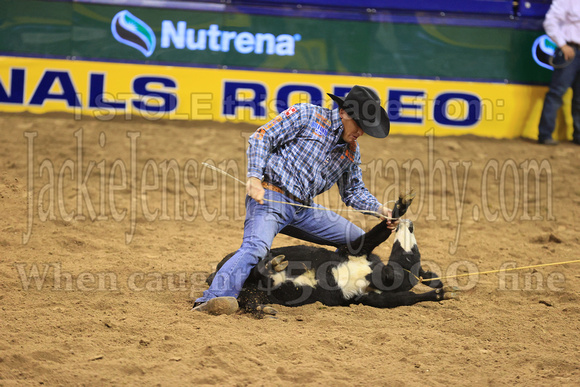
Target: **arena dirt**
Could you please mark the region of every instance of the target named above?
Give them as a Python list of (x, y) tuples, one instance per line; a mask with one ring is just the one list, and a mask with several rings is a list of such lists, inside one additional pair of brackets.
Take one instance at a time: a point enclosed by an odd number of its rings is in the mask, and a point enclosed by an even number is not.
[[(244, 181), (246, 137), (254, 128), (246, 125), (136, 120), (75, 120), (68, 116), (5, 115), (0, 115), (0, 291), (0, 385), (201, 385), (378, 385), (401, 386), (494, 385), (579, 385), (580, 379), (578, 348), (580, 341), (580, 264), (575, 263), (492, 274), (473, 275), (445, 281), (464, 289), (459, 299), (384, 310), (364, 306), (328, 307), (318, 304), (295, 308), (278, 307), (278, 319), (255, 319), (248, 315), (212, 316), (190, 311), (192, 300), (206, 288), (203, 280), (219, 260), (242, 243), (244, 189), (233, 179), (204, 168), (202, 162), (218, 165)], [(367, 186), (381, 200), (393, 200), (400, 189), (414, 186), (419, 193), (410, 213), (423, 261), (442, 274), (462, 274), (580, 259), (580, 147), (568, 143), (546, 148), (522, 139), (500, 140), (470, 137), (436, 138), (393, 135), (382, 141), (363, 136), (360, 140)], [(335, 189), (316, 200), (332, 208), (344, 208)], [(369, 230), (378, 220), (346, 211), (342, 214)], [(275, 246), (301, 243), (282, 235), (275, 240)], [(387, 260), (390, 249), (390, 240), (375, 251)], [(538, 181), (532, 169), (543, 168)]]

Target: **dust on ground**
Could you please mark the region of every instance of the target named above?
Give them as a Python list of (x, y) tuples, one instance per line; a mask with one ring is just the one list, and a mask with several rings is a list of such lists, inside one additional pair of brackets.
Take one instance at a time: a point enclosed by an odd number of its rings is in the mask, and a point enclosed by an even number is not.
[[(365, 306), (328, 307), (318, 304), (295, 308), (278, 307), (278, 319), (257, 319), (242, 314), (216, 317), (190, 311), (191, 301), (205, 289), (204, 278), (221, 258), (240, 246), (244, 219), (244, 188), (235, 180), (202, 167), (206, 161), (245, 181), (245, 141), (254, 128), (248, 125), (134, 120), (74, 120), (68, 116), (0, 115), (0, 254), (0, 385), (115, 384), (173, 385), (177, 384), (262, 385), (304, 384), (417, 386), (476, 385), (579, 385), (580, 379), (578, 348), (580, 341), (580, 264), (575, 263), (446, 280), (464, 290), (460, 299), (383, 310)], [(365, 136), (360, 139), (366, 185), (382, 201), (393, 200), (401, 189), (413, 186), (419, 193), (407, 217), (413, 220), (422, 260), (443, 275), (579, 260), (580, 148), (570, 143), (548, 148), (523, 140), (499, 140), (471, 137), (436, 138), (393, 135), (382, 141)], [(344, 208), (335, 189), (316, 200), (332, 208)], [(356, 213), (343, 213), (367, 230), (378, 220)], [(301, 243), (285, 236), (278, 236), (274, 247)], [(390, 250), (390, 240), (375, 251), (386, 260)]]

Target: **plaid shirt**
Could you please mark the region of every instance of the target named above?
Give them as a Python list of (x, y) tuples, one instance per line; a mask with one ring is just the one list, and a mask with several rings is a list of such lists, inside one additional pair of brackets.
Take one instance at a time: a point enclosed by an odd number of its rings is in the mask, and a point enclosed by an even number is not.
[(310, 104), (298, 104), (291, 107), (257, 130), (249, 139), (248, 158), (248, 177), (254, 177), (265, 180), (303, 200), (309, 202), (316, 196), (328, 190), (337, 182), (343, 203), (360, 210), (377, 211), (380, 206), (379, 202), (368, 190), (364, 184), (360, 167), (360, 154), (358, 143), (339, 143), (343, 128), (338, 109), (332, 110)]

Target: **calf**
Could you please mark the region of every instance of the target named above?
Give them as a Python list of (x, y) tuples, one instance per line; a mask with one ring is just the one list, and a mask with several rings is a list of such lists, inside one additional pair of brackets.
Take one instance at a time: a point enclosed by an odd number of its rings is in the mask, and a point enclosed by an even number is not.
[[(238, 298), (239, 305), (244, 310), (249, 312), (275, 314), (275, 310), (264, 304), (278, 304), (286, 306), (298, 306), (318, 302), (331, 306), (344, 306), (352, 304), (362, 304), (382, 308), (389, 308), (404, 305), (410, 305), (423, 301), (437, 301), (454, 297), (454, 293), (443, 287), (442, 283), (437, 280), (426, 283), (435, 290), (420, 294), (409, 291), (421, 280), (436, 278), (435, 274), (422, 270), (419, 250), (415, 240), (413, 223), (408, 220), (401, 220), (398, 226), (390, 257), (386, 264), (372, 251), (390, 236), (391, 232), (384, 220), (348, 246), (341, 246), (335, 252), (321, 247), (305, 246), (291, 246), (273, 249), (251, 272)], [(394, 217), (402, 216), (412, 201), (412, 194), (399, 198), (394, 210)], [(218, 266), (217, 270), (234, 254), (230, 254), (223, 259)], [(206, 280), (210, 285), (215, 273)]]

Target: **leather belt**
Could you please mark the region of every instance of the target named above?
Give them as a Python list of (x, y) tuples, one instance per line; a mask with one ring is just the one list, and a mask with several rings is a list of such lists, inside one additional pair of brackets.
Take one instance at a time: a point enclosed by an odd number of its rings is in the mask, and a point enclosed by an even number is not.
[(306, 205), (307, 205), (307, 203), (299, 198), (293, 195), (287, 191), (276, 186), (266, 181), (262, 181), (262, 187), (269, 190), (282, 194), (288, 198), (301, 204)]
[(567, 42), (566, 44), (574, 48), (579, 49), (580, 47), (580, 45), (576, 43), (572, 42)]

